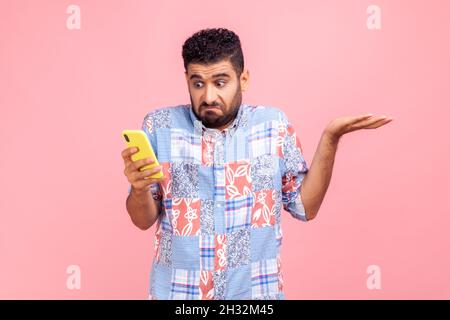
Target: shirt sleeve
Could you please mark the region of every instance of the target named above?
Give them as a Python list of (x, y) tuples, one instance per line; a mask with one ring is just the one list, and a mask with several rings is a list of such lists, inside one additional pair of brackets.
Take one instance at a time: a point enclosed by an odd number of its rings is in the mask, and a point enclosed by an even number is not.
[(309, 169), (306, 161), (304, 158), (300, 141), (293, 126), (287, 119), (284, 114), (282, 117), (281, 133), (282, 149), (282, 159), (281, 163), (282, 169), (282, 202), (284, 210), (288, 211), (293, 217), (302, 221), (307, 221), (305, 210), (301, 198), (301, 188), (302, 182)]
[[(156, 157), (158, 157), (158, 153), (156, 135), (155, 131), (154, 118), (153, 119), (154, 112), (149, 112), (144, 118), (141, 128), (146, 134), (154, 151)], [(150, 185), (150, 191), (154, 200), (158, 201), (160, 205), (162, 201), (162, 196), (159, 183), (155, 183)], [(130, 194), (131, 190), (131, 186), (130, 184), (128, 191)]]

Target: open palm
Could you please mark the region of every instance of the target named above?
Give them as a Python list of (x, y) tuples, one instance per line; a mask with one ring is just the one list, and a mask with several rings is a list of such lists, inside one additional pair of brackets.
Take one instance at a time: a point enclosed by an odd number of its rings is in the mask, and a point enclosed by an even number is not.
[(371, 114), (364, 114), (366, 115), (354, 116), (349, 116), (336, 118), (329, 123), (325, 130), (335, 138), (338, 139), (343, 135), (350, 132), (362, 129), (374, 129), (382, 126), (392, 121), (393, 119), (392, 117), (382, 116), (375, 116)]

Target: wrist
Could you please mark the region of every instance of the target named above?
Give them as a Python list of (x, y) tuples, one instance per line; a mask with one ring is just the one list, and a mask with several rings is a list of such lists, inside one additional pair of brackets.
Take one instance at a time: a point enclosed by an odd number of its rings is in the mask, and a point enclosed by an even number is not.
[(326, 129), (326, 131), (325, 129), (321, 137), (329, 143), (335, 145), (337, 145), (339, 141), (340, 137), (340, 136), (335, 133), (331, 132), (330, 131)]
[(147, 199), (152, 197), (149, 197), (149, 190), (143, 190), (135, 189), (133, 186), (131, 189), (131, 195), (134, 200), (141, 204), (147, 202), (148, 202), (149, 199)]

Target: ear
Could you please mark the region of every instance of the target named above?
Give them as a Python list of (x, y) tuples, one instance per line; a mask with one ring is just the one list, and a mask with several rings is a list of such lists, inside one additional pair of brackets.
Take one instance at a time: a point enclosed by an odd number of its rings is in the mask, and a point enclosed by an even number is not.
[(240, 77), (241, 91), (243, 92), (247, 90), (248, 89), (249, 81), (249, 71), (250, 70), (246, 69), (241, 73)]

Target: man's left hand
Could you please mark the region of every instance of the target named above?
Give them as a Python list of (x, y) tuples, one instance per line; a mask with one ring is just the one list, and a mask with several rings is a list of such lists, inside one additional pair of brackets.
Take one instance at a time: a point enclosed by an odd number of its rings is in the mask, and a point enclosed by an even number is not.
[(392, 121), (393, 119), (392, 117), (382, 116), (375, 116), (371, 114), (365, 114), (367, 115), (344, 117), (340, 117), (333, 120), (329, 123), (325, 129), (324, 133), (328, 135), (332, 140), (336, 142), (345, 134), (356, 130), (365, 129), (374, 129), (382, 126)]

